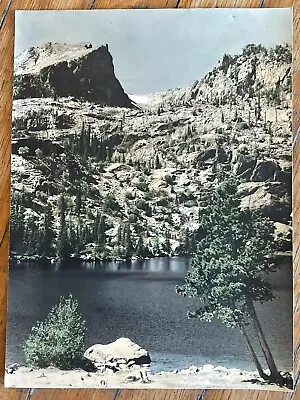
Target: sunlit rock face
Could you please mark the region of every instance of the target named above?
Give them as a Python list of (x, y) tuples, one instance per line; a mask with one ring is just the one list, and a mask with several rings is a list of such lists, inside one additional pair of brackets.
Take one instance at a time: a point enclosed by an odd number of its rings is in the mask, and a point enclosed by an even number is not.
[(114, 69), (113, 60), (107, 46), (101, 46), (95, 49), (88, 44), (75, 46), (65, 45), (54, 43), (48, 43), (41, 47), (34, 47), (26, 51), (16, 58), (15, 69), (14, 94), (15, 99), (19, 99), (39, 97), (51, 97), (55, 98), (72, 96), (77, 99), (84, 99), (102, 105), (126, 107), (132, 107), (132, 102), (125, 93), (120, 83), (115, 76)]
[[(49, 44), (42, 47), (28, 50), (17, 58), (15, 68), (15, 94), (13, 118), (12, 174), (12, 221), (17, 225), (21, 218), (38, 232), (42, 229), (40, 215), (50, 206), (52, 213), (52, 227), (56, 242), (60, 227), (59, 199), (63, 192), (67, 203), (65, 219), (70, 242), (75, 243), (74, 232), (80, 236), (80, 246), (71, 253), (86, 259), (95, 257), (104, 258), (147, 257), (173, 254), (186, 254), (195, 245), (202, 211), (210, 202), (212, 190), (225, 176), (234, 175), (240, 180), (239, 190), (242, 195), (241, 207), (258, 210), (274, 221), (278, 241), (285, 250), (290, 247), (291, 203), (291, 49), (285, 45), (266, 50), (261, 46), (247, 46), (240, 55), (226, 55), (212, 71), (188, 87), (142, 96), (130, 96), (137, 103), (134, 107), (114, 75), (111, 55), (105, 45), (95, 50), (88, 45), (73, 46)], [(24, 251), (22, 237), (15, 247), (16, 252)], [(94, 235), (100, 229), (101, 233), (98, 245), (94, 241)]]

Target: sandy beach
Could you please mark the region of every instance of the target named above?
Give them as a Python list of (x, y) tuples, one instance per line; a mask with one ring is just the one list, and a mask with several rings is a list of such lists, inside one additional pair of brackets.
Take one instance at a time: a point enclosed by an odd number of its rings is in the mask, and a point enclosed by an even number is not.
[(263, 381), (256, 372), (242, 371), (238, 369), (229, 369), (220, 366), (206, 365), (200, 367), (193, 366), (186, 370), (167, 372), (163, 372), (155, 374), (148, 373), (149, 382), (142, 383), (139, 370), (112, 372), (88, 372), (81, 370), (64, 371), (51, 367), (44, 369), (36, 369), (21, 367), (12, 374), (5, 373), (5, 387), (42, 388), (49, 388), (56, 387), (63, 388), (78, 387), (101, 388), (137, 388), (144, 389), (148, 388), (155, 389), (173, 389), (188, 388), (192, 389), (199, 388), (261, 389), (287, 391), (287, 388), (282, 388), (276, 385), (270, 385)]

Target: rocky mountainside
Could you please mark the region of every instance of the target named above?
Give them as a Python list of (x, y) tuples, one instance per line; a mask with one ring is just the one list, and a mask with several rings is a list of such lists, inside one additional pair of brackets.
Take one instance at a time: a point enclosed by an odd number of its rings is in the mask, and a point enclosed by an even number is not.
[(133, 107), (132, 102), (125, 93), (114, 73), (113, 59), (108, 49), (108, 45), (94, 49), (91, 44), (72, 46), (50, 42), (41, 47), (33, 47), (16, 57), (15, 64), (14, 94), (14, 98), (18, 99), (42, 97), (50, 97), (54, 98), (72, 96), (78, 99), (83, 99), (103, 105), (126, 107)]
[[(288, 250), (291, 244), (291, 50), (287, 45), (268, 49), (260, 46), (248, 45), (239, 56), (225, 55), (216, 68), (189, 87), (152, 95), (147, 103), (135, 109), (121, 87), (118, 90), (119, 101), (114, 97), (116, 81), (111, 69), (111, 81), (101, 74), (112, 61), (106, 46), (95, 50), (78, 46), (64, 49), (60, 56), (36, 61), (31, 50), (20, 56), (16, 64), (15, 94), (13, 120), (12, 175), (12, 251), (13, 255), (73, 256), (89, 259), (102, 258), (125, 258), (188, 253), (193, 249), (202, 209), (209, 201), (211, 189), (228, 174), (235, 174), (240, 180), (239, 189), (243, 196), (242, 206), (258, 209), (274, 221), (279, 250)], [(56, 74), (67, 83), (61, 89), (56, 84)], [(102, 54), (107, 62), (102, 68), (98, 68)], [(64, 73), (68, 77), (72, 70), (72, 80), (63, 79)], [(83, 74), (86, 79), (84, 85), (80, 79)], [(98, 89), (105, 83), (105, 90)]]

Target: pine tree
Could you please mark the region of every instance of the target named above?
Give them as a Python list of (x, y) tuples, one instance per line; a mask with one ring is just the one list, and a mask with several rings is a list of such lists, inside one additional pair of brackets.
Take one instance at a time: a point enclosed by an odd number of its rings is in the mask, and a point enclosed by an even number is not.
[(74, 253), (75, 257), (80, 257), (80, 252), (82, 249), (82, 244), (81, 239), (82, 239), (80, 227), (80, 216), (77, 221), (77, 225), (71, 221), (69, 222), (68, 227), (68, 241), (70, 249)]
[(106, 241), (106, 233), (105, 235), (106, 229), (106, 224), (105, 217), (103, 216), (98, 212), (95, 219), (94, 223), (93, 234), (93, 239), (97, 247), (98, 252), (103, 252), (104, 250), (105, 245)]
[(67, 203), (65, 195), (62, 194), (59, 199), (58, 204), (58, 209), (60, 220), (59, 231), (57, 241), (57, 255), (62, 259), (66, 259), (70, 257), (70, 252), (71, 252), (68, 234), (68, 230), (66, 221)]
[(134, 249), (132, 238), (131, 229), (129, 224), (128, 223), (125, 227), (123, 235), (123, 247), (125, 251), (125, 255), (124, 253), (126, 259), (131, 259), (133, 255)]
[(158, 238), (156, 235), (153, 245), (153, 255), (155, 256), (159, 256), (161, 253), (160, 243)]
[(170, 234), (169, 230), (166, 230), (165, 235), (164, 251), (169, 255), (171, 254), (172, 250), (172, 248), (170, 238)]
[(238, 117), (238, 112), (236, 107), (234, 116), (233, 120), (236, 121), (237, 121)]
[(82, 188), (80, 184), (79, 184), (76, 191), (75, 208), (75, 213), (79, 216), (81, 212), (83, 204), (82, 193)]
[(257, 106), (257, 119), (259, 119), (260, 121), (261, 117), (261, 99), (260, 90), (258, 90)]
[(184, 253), (189, 254), (190, 252), (190, 235), (189, 230), (187, 227), (184, 234), (184, 240), (183, 247)]
[(268, 129), (269, 141), (270, 146), (273, 142), (273, 135), (271, 125), (271, 123), (269, 123)]
[(26, 254), (31, 256), (40, 254), (39, 253), (39, 248), (40, 238), (38, 225), (36, 223), (36, 219), (34, 215), (31, 215), (27, 218), (25, 227), (24, 238), (25, 250)]
[(136, 248), (135, 252), (137, 257), (141, 258), (145, 257), (146, 253), (146, 251), (144, 243), (143, 236), (140, 234), (137, 241)]
[(156, 154), (155, 159), (155, 169), (160, 169), (161, 167), (160, 159), (159, 158), (158, 154)]
[(224, 117), (224, 113), (222, 109), (221, 116), (221, 121), (223, 124), (225, 120)]
[(39, 234), (39, 254), (43, 257), (52, 257), (54, 254), (54, 246), (55, 234), (53, 225), (54, 221), (54, 217), (52, 212), (52, 208), (50, 203), (47, 203), (47, 204), (44, 211), (43, 217), (43, 221)]
[(23, 199), (23, 197), (18, 194), (12, 193), (11, 207), (10, 228), (10, 247), (11, 251), (21, 254), (24, 252), (25, 243), (24, 239), (25, 227), (25, 209)]
[[(241, 195), (237, 193), (237, 183), (233, 180), (228, 180), (217, 187), (213, 193), (210, 204), (203, 210), (200, 225), (199, 240), (196, 246), (196, 250), (191, 262), (191, 268), (186, 277), (184, 284), (176, 288), (177, 292), (184, 296), (198, 297), (203, 305), (187, 315), (191, 318), (198, 318), (203, 321), (212, 321), (215, 317), (228, 326), (239, 327), (244, 336), (257, 368), (263, 378), (277, 382), (282, 382), (283, 378), (278, 371), (273, 357), (262, 330), (255, 308), (254, 302), (266, 302), (274, 297), (269, 283), (265, 282), (264, 275), (274, 270), (270, 258), (274, 250), (274, 227), (272, 222), (258, 213), (249, 209), (240, 210)], [(250, 321), (253, 325), (255, 332), (271, 374), (267, 377), (254, 353), (249, 348), (246, 326)]]

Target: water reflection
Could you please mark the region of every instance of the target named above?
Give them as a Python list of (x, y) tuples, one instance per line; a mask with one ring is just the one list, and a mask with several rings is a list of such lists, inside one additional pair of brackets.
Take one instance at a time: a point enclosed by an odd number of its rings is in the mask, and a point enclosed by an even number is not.
[(68, 270), (84, 270), (89, 271), (126, 272), (140, 272), (163, 273), (183, 274), (188, 270), (189, 264), (189, 259), (185, 257), (181, 257), (159, 257), (148, 259), (119, 260), (109, 261), (84, 262), (75, 259), (52, 263), (46, 260), (42, 261), (34, 261), (18, 263), (11, 263), (11, 268), (23, 269), (28, 268), (59, 271)]
[(122, 271), (131, 272), (141, 272), (162, 273), (166, 273), (166, 272), (183, 274), (187, 271), (189, 264), (189, 260), (184, 257), (156, 257), (158, 258), (147, 259), (143, 259), (112, 261), (101, 261), (90, 263), (92, 262), (85, 262), (81, 264), (82, 268), (89, 270), (100, 270), (112, 272), (118, 272)]

